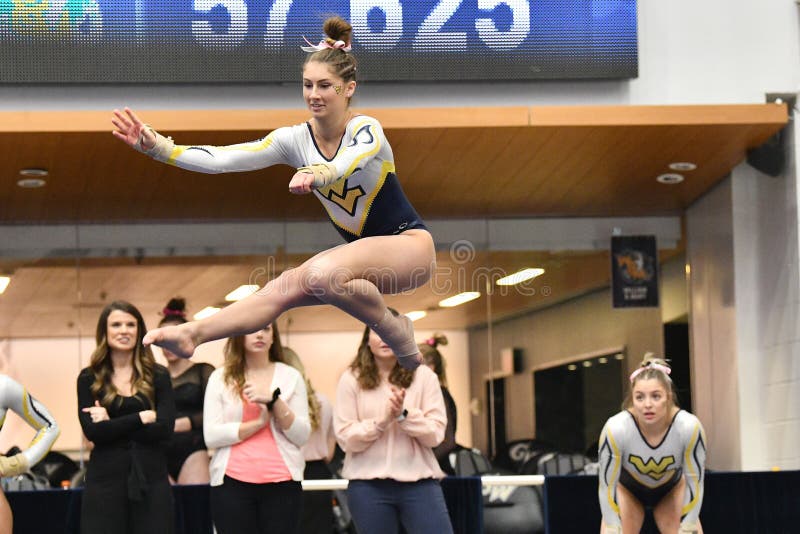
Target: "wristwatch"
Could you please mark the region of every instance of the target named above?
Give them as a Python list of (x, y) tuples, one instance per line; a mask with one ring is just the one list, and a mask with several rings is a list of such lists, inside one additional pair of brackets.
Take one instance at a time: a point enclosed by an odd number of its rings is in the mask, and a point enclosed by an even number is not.
[(281, 393), (281, 391), (279, 387), (277, 387), (273, 392), (272, 396), (272, 400), (267, 402), (266, 405), (267, 409), (271, 411), (275, 402), (277, 401)]
[(396, 420), (399, 422), (401, 422), (406, 419), (407, 415), (408, 415), (408, 411), (407, 409), (403, 409), (402, 413), (398, 416), (397, 416)]

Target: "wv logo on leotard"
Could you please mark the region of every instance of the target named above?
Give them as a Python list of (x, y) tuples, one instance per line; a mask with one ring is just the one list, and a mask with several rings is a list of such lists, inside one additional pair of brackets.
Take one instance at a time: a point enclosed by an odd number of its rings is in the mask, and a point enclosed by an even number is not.
[[(344, 179), (333, 183), (318, 190), (323, 197), (339, 206), (351, 216), (356, 214), (358, 199), (366, 194), (364, 190), (360, 185), (352, 188), (348, 188), (348, 179)], [(360, 144), (371, 144), (375, 142), (375, 138), (370, 129), (371, 125), (367, 124), (360, 128), (354, 135), (352, 140), (348, 146), (350, 147)], [(350, 175), (350, 177), (361, 170), (357, 167)]]
[(348, 179), (343, 179), (321, 188), (317, 191), (328, 200), (334, 203), (343, 209), (351, 216), (355, 216), (358, 199), (366, 194), (364, 190), (360, 185), (352, 188), (348, 188)]
[(352, 140), (348, 146), (352, 147), (359, 143), (364, 144), (372, 144), (375, 140), (375, 139), (370, 129), (371, 124), (367, 124), (360, 128), (354, 135)]
[(659, 480), (667, 474), (668, 467), (675, 463), (674, 457), (670, 455), (662, 458), (657, 463), (651, 456), (645, 463), (641, 457), (631, 454), (630, 453), (628, 461), (636, 468), (636, 470), (640, 473), (656, 480)]

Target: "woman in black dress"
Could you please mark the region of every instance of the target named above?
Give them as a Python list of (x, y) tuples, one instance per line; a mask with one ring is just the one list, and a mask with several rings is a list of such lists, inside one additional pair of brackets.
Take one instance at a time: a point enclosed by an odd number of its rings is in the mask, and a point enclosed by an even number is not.
[[(167, 452), (168, 469), (171, 481), (178, 484), (209, 484), (209, 456), (203, 436), (203, 401), (208, 380), (214, 369), (212, 365), (202, 362), (196, 363), (187, 359), (179, 358), (168, 350), (162, 349), (171, 378), (175, 399), (176, 415), (173, 435), (168, 445)], [(158, 327), (186, 323), (186, 305), (184, 299), (177, 297), (170, 300), (162, 312), (163, 316)]]
[(105, 307), (98, 320), (96, 335), (97, 347), (91, 357), (89, 366), (80, 372), (77, 382), (80, 424), (85, 435), (94, 445), (88, 466), (81, 510), (81, 532), (85, 534), (148, 534), (156, 532), (170, 534), (174, 531), (173, 500), (168, 478), (165, 448), (174, 426), (175, 408), (169, 374), (166, 368), (156, 364), (150, 349), (142, 345), (142, 338), (146, 329), (141, 313), (129, 302), (115, 301)]
[(424, 363), (435, 372), (439, 380), (447, 414), (447, 423), (444, 440), (437, 446), (433, 450), (442, 470), (449, 475), (455, 475), (453, 467), (450, 462), (449, 455), (459, 447), (456, 442), (455, 436), (457, 425), (457, 411), (455, 402), (448, 389), (446, 373), (446, 362), (437, 347), (448, 345), (448, 339), (444, 334), (436, 333), (423, 343), (419, 344)]

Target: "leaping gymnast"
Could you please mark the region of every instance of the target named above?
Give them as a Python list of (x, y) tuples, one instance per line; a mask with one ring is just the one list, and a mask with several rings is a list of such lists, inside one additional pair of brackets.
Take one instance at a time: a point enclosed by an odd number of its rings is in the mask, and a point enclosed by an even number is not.
[(314, 193), (323, 204), (332, 223), (347, 243), (319, 253), (298, 267), (285, 272), (246, 299), (236, 302), (207, 319), (152, 330), (144, 337), (144, 343), (158, 345), (182, 357), (190, 358), (198, 345), (208, 341), (253, 332), (273, 322), (283, 311), (296, 307), (331, 303), (369, 326), (392, 348), (403, 368), (415, 369), (421, 360), (410, 320), (404, 316), (395, 317), (387, 308), (381, 293), (396, 293), (418, 287), (428, 281), (436, 262), (433, 238), (406, 197), (395, 174), (393, 152), (377, 119), (354, 113), (349, 106), (356, 88), (356, 58), (350, 53), (352, 26), (341, 17), (330, 17), (322, 25), (327, 37), (318, 44), (303, 48), (308, 54), (303, 66), (303, 97), (312, 116), (306, 123), (279, 128), (261, 140), (222, 147), (177, 145), (141, 121), (131, 109), (114, 110), (112, 121), (116, 138), (161, 162), (204, 173), (251, 171), (285, 163), (298, 169), (288, 185), (292, 194)]

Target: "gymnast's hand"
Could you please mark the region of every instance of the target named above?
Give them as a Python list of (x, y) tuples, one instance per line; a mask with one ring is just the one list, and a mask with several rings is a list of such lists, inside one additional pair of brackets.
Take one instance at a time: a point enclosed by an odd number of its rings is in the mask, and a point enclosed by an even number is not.
[(118, 130), (111, 132), (114, 136), (135, 149), (148, 150), (152, 149), (156, 143), (156, 136), (153, 130), (142, 122), (132, 110), (125, 106), (124, 112), (117, 109), (113, 110), (112, 122)]
[(29, 467), (28, 462), (23, 453), (19, 453), (12, 456), (0, 456), (0, 476), (5, 477), (9, 477), (18, 475), (27, 472)]
[(297, 194), (305, 194), (309, 193), (313, 190), (314, 178), (314, 174), (306, 171), (297, 171), (290, 181), (289, 188), (290, 193)]
[(94, 406), (83, 408), (81, 412), (89, 413), (91, 419), (93, 423), (97, 423), (102, 421), (106, 421), (110, 419), (106, 408), (100, 405), (99, 401), (96, 400)]

